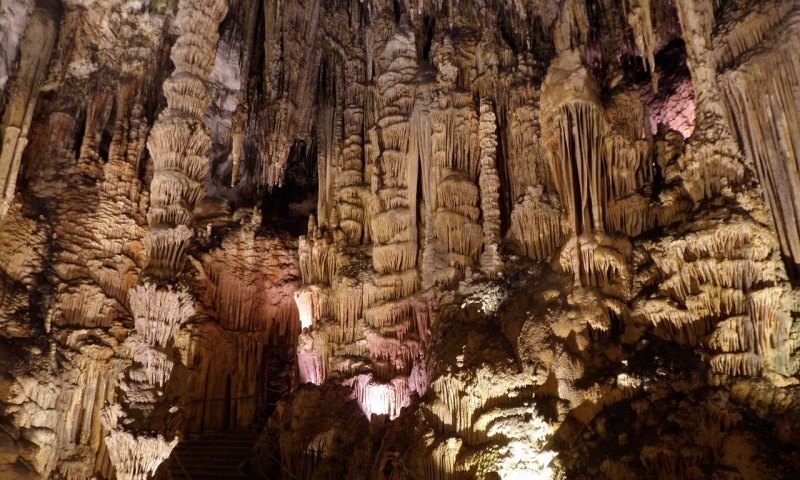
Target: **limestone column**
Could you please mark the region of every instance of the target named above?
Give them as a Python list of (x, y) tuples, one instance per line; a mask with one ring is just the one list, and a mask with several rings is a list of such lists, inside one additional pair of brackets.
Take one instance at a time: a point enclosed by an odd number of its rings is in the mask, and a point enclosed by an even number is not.
[(181, 327), (195, 315), (194, 298), (183, 289), (170, 287), (168, 279), (178, 277), (185, 262), (185, 250), (191, 240), (195, 203), (205, 195), (203, 180), (208, 171), (211, 139), (202, 119), (212, 100), (208, 80), (213, 70), (216, 56), (219, 25), (229, 9), (226, 0), (180, 0), (176, 21), (180, 34), (172, 48), (170, 56), (176, 68), (162, 86), (168, 107), (161, 112), (152, 129), (147, 145), (154, 164), (154, 174), (150, 186), (150, 207), (146, 217), (150, 227), (144, 241), (148, 259), (147, 270), (156, 280), (131, 289), (131, 309), (134, 315), (136, 332), (125, 341), (137, 366), (129, 371), (130, 382), (125, 389), (128, 408), (137, 410), (138, 414), (128, 418), (123, 406), (115, 405), (106, 409), (107, 427), (112, 432), (105, 440), (119, 479), (136, 480), (149, 478), (177, 444), (177, 438), (167, 442), (160, 432), (147, 431), (151, 425), (164, 425), (152, 417), (163, 386), (169, 380), (175, 363), (181, 361), (175, 355), (174, 340)]
[(44, 76), (56, 36), (56, 26), (51, 12), (45, 9), (37, 8), (31, 13), (21, 46), (19, 57), (19, 67), (9, 90), (9, 101), (2, 121), (2, 146), (0, 146), (0, 195), (0, 221), (5, 215), (13, 199), (18, 175), (24, 150), (28, 143), (28, 133), (36, 105), (39, 87)]

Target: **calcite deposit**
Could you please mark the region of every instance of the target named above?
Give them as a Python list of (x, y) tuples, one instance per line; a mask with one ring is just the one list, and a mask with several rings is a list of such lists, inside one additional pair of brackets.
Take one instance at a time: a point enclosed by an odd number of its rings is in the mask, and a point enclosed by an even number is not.
[(795, 479), (800, 468), (800, 2), (784, 0), (0, 0), (0, 479), (360, 479), (369, 480), (676, 479)]

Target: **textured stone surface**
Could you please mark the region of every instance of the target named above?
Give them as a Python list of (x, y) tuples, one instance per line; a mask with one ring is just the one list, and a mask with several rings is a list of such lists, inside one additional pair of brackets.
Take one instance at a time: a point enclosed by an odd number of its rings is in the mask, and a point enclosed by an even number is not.
[[(520, 1), (358, 0), (0, 0), (0, 478), (182, 478), (181, 454), (212, 477), (488, 480), (571, 478), (747, 479), (793, 478), (800, 467), (800, 203), (800, 20), (800, 7), (793, 0), (550, 0)], [(236, 459), (255, 441), (243, 465), (191, 456), (225, 454), (224, 438), (236, 438)]]

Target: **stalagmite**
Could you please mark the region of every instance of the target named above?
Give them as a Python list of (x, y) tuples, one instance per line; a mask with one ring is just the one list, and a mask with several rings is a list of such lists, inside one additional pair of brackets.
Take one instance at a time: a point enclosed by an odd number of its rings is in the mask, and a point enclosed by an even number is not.
[[(194, 206), (205, 194), (204, 178), (208, 169), (211, 140), (202, 119), (211, 102), (210, 91), (207, 81), (214, 67), (218, 27), (227, 12), (227, 2), (223, 0), (205, 0), (201, 2), (179, 2), (176, 20), (180, 33), (169, 54), (176, 68), (162, 86), (167, 105), (154, 124), (146, 144), (153, 161), (153, 174), (150, 184), (150, 203), (146, 218), (150, 227), (144, 240), (150, 273), (163, 277), (175, 277), (182, 271), (186, 258), (186, 249), (193, 234)], [(151, 415), (176, 362), (173, 350), (180, 330), (196, 314), (195, 299), (184, 289), (177, 291), (162, 284), (145, 283), (130, 290), (130, 304), (136, 330), (147, 344), (134, 347), (133, 360), (143, 365), (143, 373), (130, 372), (120, 403), (139, 413), (146, 420)], [(160, 434), (156, 437), (135, 436), (130, 432), (132, 425), (114, 427), (106, 440), (110, 461), (121, 478), (144, 479), (153, 475), (161, 463), (169, 457), (179, 438), (167, 443)]]

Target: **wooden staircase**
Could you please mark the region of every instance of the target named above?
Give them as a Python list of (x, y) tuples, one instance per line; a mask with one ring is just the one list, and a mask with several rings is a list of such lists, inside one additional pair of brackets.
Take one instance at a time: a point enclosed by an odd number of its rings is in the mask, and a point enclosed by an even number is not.
[(257, 436), (253, 432), (244, 431), (242, 432), (212, 432), (195, 435), (191, 435), (177, 445), (171, 456), (171, 478), (175, 480), (221, 480), (226, 479), (235, 480), (253, 478), (243, 470), (244, 463), (251, 457), (251, 452)]

